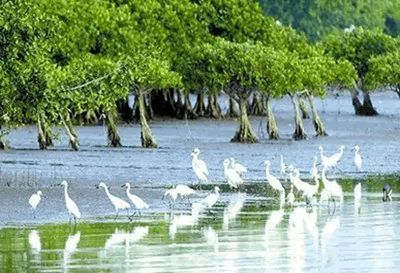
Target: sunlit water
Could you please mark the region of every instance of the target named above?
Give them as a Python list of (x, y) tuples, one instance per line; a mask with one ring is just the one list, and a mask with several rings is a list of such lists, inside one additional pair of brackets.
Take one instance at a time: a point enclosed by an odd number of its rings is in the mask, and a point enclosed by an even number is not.
[(133, 222), (87, 222), (72, 226), (65, 224), (54, 224), (20, 228), (4, 228), (0, 230), (0, 272), (259, 272), (400, 272), (399, 250), (400, 246), (400, 235), (399, 198), (395, 196), (391, 202), (382, 202), (380, 193), (363, 193), (359, 212), (355, 207), (353, 198), (348, 192), (343, 203), (334, 210), (331, 202), (329, 210), (326, 204), (307, 209), (301, 201), (293, 208), (285, 207), (280, 209), (277, 199), (255, 197), (248, 194), (224, 194), (221, 202), (209, 212), (203, 209), (190, 209), (190, 205), (185, 203), (179, 204), (178, 211), (146, 215)]

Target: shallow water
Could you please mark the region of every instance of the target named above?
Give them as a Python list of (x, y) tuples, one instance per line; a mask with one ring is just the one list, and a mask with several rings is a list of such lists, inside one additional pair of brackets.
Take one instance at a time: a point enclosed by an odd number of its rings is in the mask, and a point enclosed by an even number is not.
[(351, 191), (353, 185), (353, 181), (346, 181), (342, 184), (346, 192), (344, 202), (334, 210), (333, 203), (316, 205), (312, 208), (305, 208), (301, 200), (292, 208), (279, 206), (277, 199), (269, 192), (264, 195), (253, 195), (249, 193), (222, 193), (220, 202), (210, 211), (203, 209), (190, 209), (190, 204), (185, 202), (178, 204), (174, 212), (147, 213), (130, 223), (122, 218), (119, 222), (94, 220), (73, 225), (63, 224), (50, 224), (19, 228), (6, 227), (0, 230), (0, 272), (251, 272), (398, 272), (400, 268), (398, 253), (400, 246), (400, 220), (398, 216), (400, 196), (395, 195), (391, 202), (382, 202), (379, 182), (363, 182), (363, 195), (359, 211), (355, 207)]

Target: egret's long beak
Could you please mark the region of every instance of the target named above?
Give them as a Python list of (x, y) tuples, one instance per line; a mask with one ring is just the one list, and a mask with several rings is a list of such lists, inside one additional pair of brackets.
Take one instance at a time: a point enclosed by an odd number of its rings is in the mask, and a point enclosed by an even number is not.
[(127, 185), (124, 184), (120, 186), (122, 187), (123, 188)]

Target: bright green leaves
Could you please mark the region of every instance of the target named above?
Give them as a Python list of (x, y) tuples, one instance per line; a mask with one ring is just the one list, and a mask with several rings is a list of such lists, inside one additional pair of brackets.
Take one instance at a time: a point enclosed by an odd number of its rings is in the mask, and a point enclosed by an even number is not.
[(368, 90), (371, 90), (384, 87), (392, 89), (399, 93), (400, 91), (400, 51), (398, 50), (393, 52), (392, 52), (385, 55), (374, 57), (370, 59), (370, 71), (366, 77), (366, 86)]
[(342, 32), (330, 35), (322, 42), (326, 52), (338, 60), (345, 59), (352, 63), (357, 71), (359, 79), (363, 80), (369, 69), (369, 60), (371, 57), (380, 55), (392, 51), (395, 47), (395, 42), (393, 38), (380, 32), (367, 30), (361, 28), (357, 28), (352, 32)]

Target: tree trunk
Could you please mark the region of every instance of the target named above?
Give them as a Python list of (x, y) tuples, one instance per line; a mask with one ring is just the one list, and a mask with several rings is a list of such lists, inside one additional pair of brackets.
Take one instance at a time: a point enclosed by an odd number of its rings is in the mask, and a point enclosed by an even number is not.
[[(357, 115), (364, 116), (371, 116), (378, 115), (378, 113), (375, 108), (374, 108), (371, 100), (370, 95), (368, 92), (364, 91), (364, 84), (362, 80), (361, 83), (358, 85), (354, 83), (354, 88), (351, 92), (352, 98), (352, 103), (355, 110), (355, 114)], [(359, 90), (361, 90), (363, 94), (363, 102), (362, 105), (358, 97)]]
[(184, 106), (183, 104), (184, 112), (184, 119), (193, 119), (196, 117), (193, 114), (193, 112), (189, 95), (189, 93), (185, 93), (184, 96)]
[(0, 127), (0, 150), (4, 150), (8, 149), (8, 145), (6, 140), (4, 140), (4, 137), (7, 133), (3, 130), (1, 126)]
[(301, 117), (300, 109), (298, 100), (296, 95), (295, 94), (293, 95), (289, 95), (291, 98), (292, 103), (295, 116), (295, 130), (293, 134), (293, 138), (296, 140), (300, 140), (308, 138), (307, 137), (304, 127), (302, 118)]
[(219, 119), (221, 118), (221, 112), (216, 100), (216, 95), (210, 94), (208, 96), (208, 103), (206, 112), (206, 116), (210, 118)]
[(39, 117), (37, 121), (38, 133), (38, 137), (39, 149), (41, 150), (45, 150), (50, 146), (53, 144), (51, 140), (50, 134), (47, 132), (46, 131), (46, 126), (43, 124), (45, 123), (44, 119)]
[(275, 117), (272, 110), (272, 98), (273, 97), (269, 96), (267, 98), (267, 130), (269, 137), (269, 139), (273, 139), (275, 140), (279, 139), (279, 133), (275, 118)]
[(231, 142), (252, 143), (254, 143), (258, 142), (256, 135), (253, 130), (250, 123), (247, 112), (248, 103), (246, 98), (240, 97), (239, 101), (240, 115), (239, 122), (239, 126), (238, 130), (235, 134), (234, 138), (231, 139)]
[(302, 118), (305, 119), (309, 119), (310, 117), (308, 113), (306, 104), (305, 100), (301, 97), (299, 99), (299, 104), (302, 115)]
[(235, 102), (232, 97), (229, 96), (229, 107), (227, 112), (225, 116), (228, 118), (235, 118), (239, 116), (238, 110)]
[(88, 110), (85, 115), (85, 123), (90, 124), (96, 124), (98, 123), (98, 119), (96, 113), (94, 112), (96, 111)]
[(357, 115), (361, 115), (361, 110), (362, 106), (361, 102), (358, 97), (358, 91), (356, 90), (352, 90), (351, 92), (352, 100), (352, 104), (354, 108), (356, 116)]
[(140, 119), (139, 102), (138, 97), (139, 96), (135, 95), (134, 102), (132, 109), (132, 119), (136, 121), (139, 121)]
[(107, 129), (108, 145), (110, 147), (119, 147), (123, 146), (121, 144), (120, 138), (117, 127), (115, 123), (117, 113), (115, 109), (108, 111), (106, 114)]
[(145, 103), (147, 111), (146, 112), (148, 119), (152, 120), (153, 118), (154, 120), (154, 113), (152, 103), (152, 98), (151, 94), (149, 94), (145, 97), (147, 97), (147, 104), (145, 99)]
[(205, 113), (204, 96), (204, 92), (200, 92), (197, 97), (196, 103), (193, 109), (193, 113), (198, 117), (204, 117)]
[(251, 109), (250, 113), (253, 115), (260, 116), (265, 114), (265, 111), (261, 94), (260, 94), (257, 92), (255, 92), (253, 96), (252, 105), (251, 104)]
[(65, 120), (62, 116), (61, 114), (61, 116), (62, 122), (66, 130), (67, 135), (69, 139), (69, 143), (71, 148), (75, 151), (78, 151), (79, 149), (79, 141), (77, 133), (72, 124), (69, 113), (67, 113), (66, 118)]
[(147, 148), (157, 148), (157, 143), (155, 139), (152, 134), (152, 132), (147, 122), (146, 115), (144, 97), (143, 90), (138, 90), (137, 94), (138, 98), (139, 108), (140, 117), (141, 133), (141, 141), (142, 147)]
[(369, 92), (363, 91), (363, 98), (364, 96), (363, 103), (363, 115), (370, 116), (374, 116), (379, 114), (373, 106), (370, 96)]
[(309, 95), (308, 98), (309, 104), (311, 109), (313, 122), (316, 134), (317, 137), (322, 136), (326, 136), (328, 135), (323, 124), (321, 119), (320, 118), (316, 108), (314, 104), (314, 99), (313, 95)]
[(182, 98), (182, 92), (181, 90), (177, 90), (177, 100), (174, 107), (176, 109), (176, 113), (175, 114), (177, 118), (182, 119), (184, 118), (185, 113), (184, 104)]

